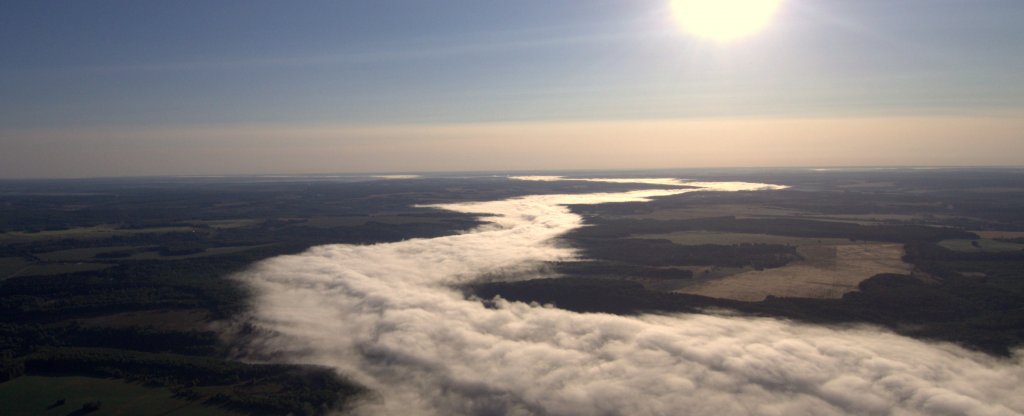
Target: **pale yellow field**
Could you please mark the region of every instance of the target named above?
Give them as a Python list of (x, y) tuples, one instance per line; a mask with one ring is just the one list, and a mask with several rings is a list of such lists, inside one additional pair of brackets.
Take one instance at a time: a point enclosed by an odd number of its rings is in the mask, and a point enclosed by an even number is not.
[(798, 249), (804, 260), (779, 268), (745, 272), (716, 279), (711, 279), (676, 290), (675, 292), (746, 301), (760, 301), (770, 295), (782, 297), (823, 298), (840, 298), (843, 294), (855, 290), (861, 281), (881, 273), (909, 273), (912, 266), (900, 260), (904, 252), (901, 244), (866, 243), (866, 244), (819, 245), (802, 247)]

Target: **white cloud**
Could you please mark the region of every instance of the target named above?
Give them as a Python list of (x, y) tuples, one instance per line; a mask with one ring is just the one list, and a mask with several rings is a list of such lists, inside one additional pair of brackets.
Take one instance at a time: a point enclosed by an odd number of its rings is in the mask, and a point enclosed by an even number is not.
[[(255, 289), (253, 320), (275, 334), (253, 343), (253, 351), (278, 353), (284, 361), (328, 365), (370, 387), (378, 394), (356, 409), (363, 414), (594, 415), (637, 415), (952, 414), (1009, 415), (1024, 412), (1024, 368), (1020, 357), (1004, 361), (946, 344), (925, 343), (869, 327), (836, 329), (798, 324), (776, 319), (696, 315), (647, 315), (636, 317), (577, 313), (553, 308), (499, 300), (495, 309), (465, 298), (453, 287), (489, 275), (537, 276), (542, 262), (574, 258), (574, 250), (557, 246), (551, 239), (582, 224), (563, 204), (635, 201), (695, 191), (688, 188), (580, 195), (537, 195), (498, 201), (436, 205), (447, 210), (496, 215), (483, 218), (492, 222), (466, 234), (372, 245), (328, 245), (264, 261), (237, 277)], [(761, 184), (702, 184), (712, 190), (765, 189)]]

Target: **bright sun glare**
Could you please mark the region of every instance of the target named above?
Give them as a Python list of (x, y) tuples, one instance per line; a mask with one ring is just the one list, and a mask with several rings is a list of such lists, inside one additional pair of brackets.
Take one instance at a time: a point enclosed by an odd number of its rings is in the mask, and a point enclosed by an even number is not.
[(674, 17), (686, 32), (698, 37), (722, 41), (733, 40), (750, 35), (766, 26), (780, 5), (781, 0), (671, 0), (671, 6)]

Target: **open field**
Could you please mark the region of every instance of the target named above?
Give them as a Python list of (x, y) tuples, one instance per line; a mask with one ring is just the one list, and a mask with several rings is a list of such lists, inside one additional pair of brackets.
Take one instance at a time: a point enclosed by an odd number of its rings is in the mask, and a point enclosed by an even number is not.
[(892, 181), (852, 181), (854, 182), (838, 185), (839, 188), (848, 189), (877, 188), (890, 188), (895, 187), (896, 183)]
[(114, 264), (106, 263), (91, 263), (80, 262), (76, 263), (38, 263), (32, 264), (7, 277), (28, 276), (42, 276), (59, 275), (87, 271), (103, 270), (114, 266)]
[[(662, 234), (642, 234), (630, 236), (634, 238), (665, 239), (679, 245), (703, 245), (774, 244), (794, 246), (804, 259), (782, 268), (758, 271), (751, 267), (731, 267), (711, 266), (689, 267), (697, 281), (643, 281), (644, 286), (653, 290), (665, 290), (696, 294), (715, 293), (717, 297), (740, 300), (760, 300), (769, 293), (780, 297), (782, 293), (791, 293), (797, 297), (835, 298), (846, 292), (855, 288), (857, 283), (873, 274), (858, 277), (851, 269), (851, 263), (857, 262), (853, 255), (840, 267), (837, 260), (839, 251), (853, 253), (849, 248), (838, 249), (842, 246), (863, 246), (863, 243), (852, 243), (849, 239), (837, 238), (813, 238), (764, 234), (709, 231), (682, 231)], [(737, 284), (748, 286), (747, 280), (757, 280), (756, 289), (750, 289), (748, 293), (732, 286)], [(725, 289), (729, 294), (722, 294)]]
[(177, 232), (191, 232), (194, 228), (190, 226), (179, 226), (123, 229), (110, 225), (98, 225), (90, 227), (77, 227), (60, 230), (51, 230), (35, 232), (27, 232), (19, 231), (0, 233), (0, 243), (28, 242), (35, 241), (57, 239), (101, 239), (120, 236)]
[(156, 251), (146, 251), (134, 254), (124, 259), (127, 260), (175, 260), (195, 258), (213, 256), (236, 253), (252, 249), (270, 246), (271, 244), (266, 245), (244, 246), (232, 246), (214, 247), (208, 248), (201, 252), (189, 254), (177, 255), (162, 255)]
[(318, 216), (310, 217), (299, 225), (317, 228), (323, 228), (346, 227), (358, 226), (373, 222), (388, 224), (436, 223), (445, 219), (441, 217), (421, 216), (391, 215), (359, 215), (357, 216)]
[(865, 225), (893, 223), (914, 223), (940, 221), (952, 219), (952, 216), (937, 215), (907, 214), (884, 214), (874, 213), (870, 214), (853, 214), (831, 215), (806, 215), (798, 217), (802, 219), (855, 223)]
[(102, 247), (94, 247), (74, 249), (62, 250), (40, 253), (34, 253), (35, 256), (44, 261), (53, 262), (69, 262), (94, 261), (97, 254), (134, 250), (145, 249), (145, 247), (128, 246), (106, 246)]
[(217, 229), (228, 229), (249, 227), (257, 225), (262, 221), (255, 219), (250, 219), (243, 218), (239, 219), (217, 220), (207, 220), (187, 221), (183, 223), (194, 225), (203, 225)]
[(938, 243), (939, 246), (955, 251), (970, 252), (1008, 252), (1024, 250), (1024, 244), (1001, 241), (990, 239), (979, 239), (975, 240), (959, 239), (953, 239), (949, 240), (944, 240)]
[[(165, 388), (152, 388), (128, 383), (120, 380), (88, 377), (58, 376), (24, 376), (0, 384), (0, 414), (9, 415), (124, 415), (158, 414), (172, 416), (224, 416), (241, 414), (225, 409), (203, 405), (198, 401), (189, 401), (174, 397), (173, 393)], [(81, 411), (84, 403), (97, 401), (101, 403), (99, 411), (89, 412)], [(59, 404), (59, 400), (64, 400), (64, 404)]]
[(880, 273), (910, 273), (912, 266), (902, 261), (903, 249), (900, 244), (849, 244), (832, 246), (824, 245), (801, 247), (797, 250), (805, 259), (780, 268), (748, 271), (716, 279), (700, 279), (697, 283), (678, 289), (677, 292), (744, 301), (760, 301), (768, 296), (812, 298), (840, 298), (843, 294), (855, 290), (860, 282)]
[[(236, 253), (247, 250), (269, 246), (269, 243), (264, 245), (244, 246), (233, 246), (211, 247), (196, 253), (177, 255), (162, 255), (157, 251), (158, 247), (148, 246), (109, 246), (62, 250), (33, 254), (45, 262), (102, 262), (132, 260), (176, 260)], [(100, 254), (123, 252), (127, 255), (109, 259), (102, 259), (95, 257)]]

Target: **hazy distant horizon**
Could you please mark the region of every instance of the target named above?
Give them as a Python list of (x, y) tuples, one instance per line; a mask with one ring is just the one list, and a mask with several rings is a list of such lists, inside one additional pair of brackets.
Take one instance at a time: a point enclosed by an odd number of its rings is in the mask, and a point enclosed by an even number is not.
[(323, 172), (384, 172), (612, 169), (657, 169), (718, 167), (855, 166), (1024, 166), (1024, 117), (977, 117), (947, 118), (909, 117), (853, 118), (656, 120), (402, 125), (256, 125), (186, 128), (46, 129), (26, 130), (14, 135), (0, 130), (0, 178), (318, 173)]
[[(743, 37), (724, 39), (693, 32), (669, 0), (561, 2), (528, 0), (513, 2), (327, 2), (163, 3), (111, 2), (105, 8), (69, 3), (11, 2), (0, 21), (0, 163), (0, 178), (393, 171), (669, 168), (723, 166), (970, 165), (1024, 165), (1024, 41), (1024, 2), (1000, 0), (985, 2), (780, 0), (777, 8)], [(741, 24), (743, 15), (727, 12), (704, 31), (717, 32)]]
[(0, 9), (0, 386), (0, 414), (68, 413), (161, 414), (552, 415), (1024, 414), (1024, 0), (625, 0), (409, 1), (7, 0)]
[(706, 174), (745, 172), (749, 171), (782, 172), (818, 171), (825, 172), (852, 172), (898, 170), (1013, 170), (1024, 169), (1024, 164), (1019, 165), (873, 165), (813, 166), (718, 166), (683, 167), (628, 168), (593, 169), (589, 168), (565, 169), (458, 170), (385, 171), (317, 172), (270, 172), (262, 173), (196, 174), (173, 174), (98, 176), (0, 177), (1, 181), (87, 180), (122, 179), (130, 180), (165, 179), (244, 179), (248, 178), (265, 179), (362, 179), (395, 180), (427, 179), (431, 178), (513, 176), (525, 174), (553, 174), (570, 175), (565, 178), (572, 181), (575, 176), (585, 176), (589, 174), (600, 173), (632, 176), (637, 175), (666, 175), (670, 177), (675, 174), (685, 175), (690, 172)]

